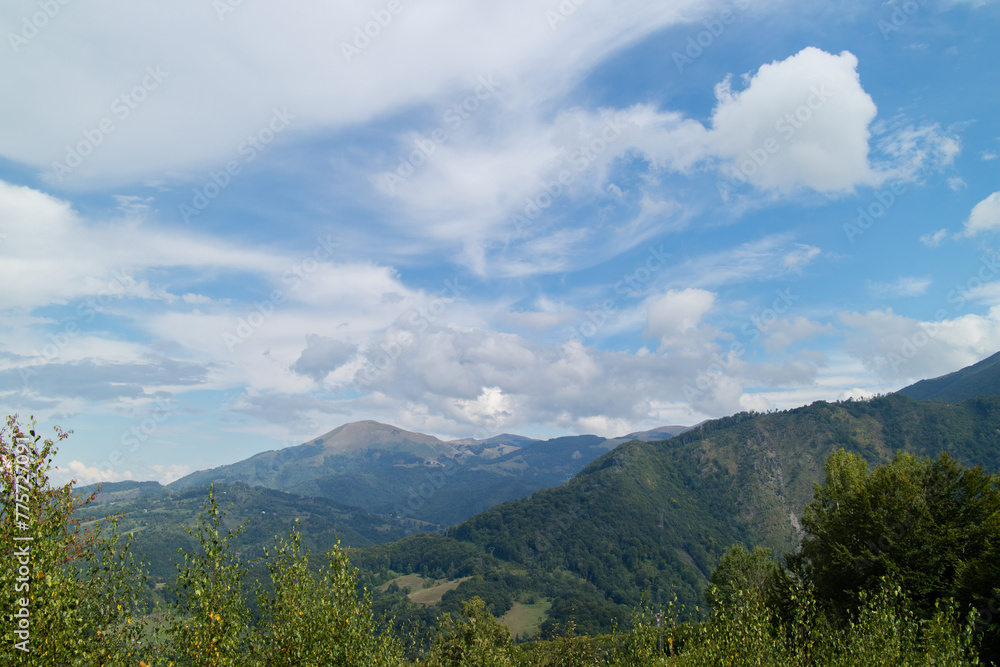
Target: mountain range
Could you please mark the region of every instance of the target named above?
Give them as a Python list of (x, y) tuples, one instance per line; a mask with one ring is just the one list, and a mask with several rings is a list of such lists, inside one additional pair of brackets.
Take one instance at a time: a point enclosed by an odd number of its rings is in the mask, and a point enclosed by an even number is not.
[(373, 421), (348, 423), (304, 444), (275, 451), (267, 451), (233, 464), (194, 473), (167, 485), (171, 491), (206, 487), (210, 484), (244, 483), (309, 496), (322, 497), (379, 514), (389, 515), (429, 529), (441, 529), (470, 517), (501, 502), (530, 495), (534, 491), (564, 483), (598, 457), (624, 441), (635, 439), (661, 439), (688, 430), (682, 426), (668, 426), (611, 440), (592, 435), (560, 437), (543, 441), (507, 433), (483, 440), (444, 440)]
[[(507, 434), (484, 440), (445, 441), (372, 421), (349, 423), (300, 446), (260, 454), (232, 465), (195, 473), (166, 486), (132, 482), (106, 486), (98, 499), (117, 503), (133, 526), (154, 508), (163, 523), (190, 523), (209, 483), (219, 484), (235, 500), (234, 521), (252, 517), (253, 530), (241, 537), (241, 547), (252, 553), (301, 515), (311, 517), (309, 543), (319, 548), (338, 533), (354, 548), (352, 558), (378, 592), (379, 604), (397, 616), (432, 614), (392, 583), (417, 579), (441, 588), (435, 610), (455, 610), (460, 601), (478, 594), (498, 616), (529, 604), (544, 605), (543, 625), (573, 621), (582, 632), (603, 632), (642, 601), (676, 598), (690, 608), (703, 603), (702, 592), (722, 553), (733, 543), (771, 548), (776, 556), (793, 551), (802, 536), (798, 520), (822, 475), (827, 456), (840, 448), (862, 454), (872, 465), (885, 462), (900, 449), (931, 458), (946, 450), (963, 465), (980, 465), (992, 472), (1000, 471), (1000, 353), (966, 369), (867, 400), (821, 401), (800, 408), (772, 413), (742, 413), (691, 427), (666, 427), (613, 439), (583, 435), (541, 441)], [(164, 529), (147, 520), (142, 527), (148, 539)]]

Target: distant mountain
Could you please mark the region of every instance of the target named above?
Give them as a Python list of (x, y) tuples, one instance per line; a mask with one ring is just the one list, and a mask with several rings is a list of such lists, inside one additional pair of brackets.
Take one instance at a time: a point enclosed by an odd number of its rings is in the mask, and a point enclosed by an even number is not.
[(937, 378), (923, 380), (902, 389), (898, 393), (908, 396), (916, 400), (923, 401), (959, 402), (979, 396), (1000, 396), (1000, 352), (991, 356), (973, 365)]
[[(245, 484), (215, 486), (216, 499), (226, 514), (226, 525), (230, 528), (245, 522), (245, 529), (235, 542), (235, 548), (250, 560), (255, 559), (274, 544), (274, 536), (286, 536), (297, 518), (304, 542), (311, 550), (324, 551), (340, 540), (345, 547), (367, 547), (399, 539), (426, 529), (416, 521), (403, 522), (373, 515), (360, 509), (322, 498), (310, 498)], [(155, 482), (122, 482), (82, 487), (76, 490), (88, 494), (100, 485), (101, 489), (94, 503), (77, 512), (80, 519), (99, 519), (109, 515), (120, 515), (119, 528), (121, 533), (134, 533), (136, 552), (147, 562), (152, 584), (173, 581), (176, 571), (172, 563), (181, 559), (176, 549), (193, 550), (197, 545), (185, 528), (194, 525), (208, 495), (207, 489), (195, 488), (174, 491)]]
[(609, 439), (605, 441), (605, 445), (610, 449), (620, 444), (634, 440), (638, 440), (648, 442), (664, 440), (682, 433), (697, 427), (673, 425), (668, 425), (645, 431), (632, 433), (616, 438)]
[[(819, 402), (798, 409), (768, 414), (744, 413), (706, 423), (663, 442), (627, 442), (594, 461), (566, 485), (536, 492), (529, 498), (500, 504), (447, 531), (446, 535), (457, 541), (473, 544), (513, 567), (552, 573), (567, 572), (595, 589), (603, 603), (627, 612), (645, 594), (647, 600), (670, 599), (675, 592), (689, 608), (702, 603), (702, 590), (722, 554), (732, 543), (771, 547), (778, 555), (794, 550), (800, 539), (799, 517), (813, 494), (813, 484), (824, 480), (823, 465), (829, 454), (841, 448), (860, 453), (872, 464), (887, 462), (898, 449), (932, 457), (947, 449), (963, 465), (982, 465), (991, 473), (1000, 469), (1000, 397), (979, 397), (959, 404), (917, 402), (899, 393), (866, 401)], [(564, 622), (572, 616), (572, 601), (555, 603), (549, 615)], [(410, 554), (416, 564), (421, 556)]]
[[(507, 433), (484, 440), (447, 441), (373, 421), (348, 423), (304, 444), (276, 451), (263, 452), (238, 463), (193, 473), (168, 485), (171, 490), (206, 487), (212, 483), (239, 483), (276, 489), (305, 496), (324, 497), (377, 514), (426, 521), (428, 529), (441, 529), (468, 518), (499, 503), (528, 495), (535, 491), (565, 482), (617, 443), (592, 435), (560, 437), (543, 441)], [(685, 427), (663, 427), (676, 430)]]

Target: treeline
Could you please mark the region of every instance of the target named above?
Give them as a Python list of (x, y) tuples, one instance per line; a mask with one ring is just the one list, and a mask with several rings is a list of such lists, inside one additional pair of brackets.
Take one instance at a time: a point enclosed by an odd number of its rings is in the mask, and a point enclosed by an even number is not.
[[(5, 551), (0, 576), (3, 631), (0, 665), (207, 665), (288, 666), (384, 665), (434, 667), (456, 666), (600, 665), (636, 667), (654, 665), (949, 665), (996, 664), (1000, 592), (1000, 480), (978, 468), (963, 468), (945, 454), (933, 460), (903, 454), (872, 470), (861, 456), (840, 451), (826, 461), (826, 480), (801, 519), (806, 536), (800, 549), (779, 563), (766, 551), (733, 547), (723, 556), (704, 594), (712, 609), (693, 612), (670, 603), (655, 607), (646, 601), (610, 633), (585, 637), (573, 619), (553, 629), (549, 639), (516, 643), (485, 601), (475, 597), (436, 617), (430, 641), (421, 644), (376, 611), (344, 549), (335, 546), (318, 559), (305, 548), (296, 529), (256, 560), (255, 568), (232, 549), (237, 531), (228, 530), (214, 492), (210, 491), (198, 524), (190, 531), (200, 548), (182, 554), (170, 604), (149, 608), (143, 594), (143, 569), (132, 556), (130, 536), (119, 534), (114, 520), (84, 532), (74, 512), (93, 499), (73, 494), (72, 486), (52, 487), (48, 478), (54, 446), (10, 418), (0, 437), (0, 473), (3, 483), (0, 540)], [(429, 555), (428, 574), (487, 576), (489, 563), (471, 547), (455, 552), (454, 542), (418, 544), (409, 545)], [(391, 575), (393, 553), (371, 552), (364, 567)]]

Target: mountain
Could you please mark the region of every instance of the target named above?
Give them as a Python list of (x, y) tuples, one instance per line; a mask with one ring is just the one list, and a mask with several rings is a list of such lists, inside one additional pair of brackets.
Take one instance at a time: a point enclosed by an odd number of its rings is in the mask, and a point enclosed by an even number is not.
[[(216, 499), (226, 514), (226, 526), (231, 529), (244, 522), (246, 526), (235, 542), (235, 549), (252, 561), (274, 544), (274, 536), (286, 536), (297, 518), (304, 542), (311, 550), (321, 552), (331, 547), (339, 540), (343, 546), (359, 548), (396, 540), (416, 532), (421, 526), (410, 526), (323, 498), (309, 498), (256, 486), (238, 484), (215, 486)], [(131, 532), (135, 537), (135, 550), (148, 565), (151, 585), (173, 581), (176, 573), (173, 563), (179, 560), (178, 548), (190, 551), (196, 547), (196, 542), (187, 532), (187, 527), (194, 526), (208, 494), (206, 489), (198, 487), (182, 490), (172, 490), (155, 482), (120, 482), (82, 487), (75, 490), (87, 494), (100, 488), (95, 502), (77, 512), (84, 528), (107, 515), (119, 515), (119, 529), (122, 534)]]
[[(829, 454), (841, 448), (860, 453), (872, 464), (885, 463), (900, 449), (933, 458), (946, 449), (963, 465), (981, 465), (993, 473), (1000, 469), (1000, 397), (981, 397), (958, 403), (918, 402), (900, 393), (862, 401), (820, 402), (797, 409), (768, 414), (744, 413), (709, 422), (664, 441), (631, 441), (596, 459), (565, 485), (536, 492), (531, 497), (500, 504), (448, 530), (445, 536), (457, 545), (471, 545), (502, 563), (497, 573), (457, 584), (449, 601), (474, 593), (497, 601), (499, 614), (518, 600), (549, 595), (549, 621), (566, 622), (572, 618), (582, 631), (581, 608), (597, 612), (586, 632), (607, 631), (610, 618), (625, 616), (645, 596), (647, 601), (678, 599), (690, 609), (704, 602), (701, 593), (720, 557), (732, 543), (771, 547), (778, 555), (794, 551), (801, 537), (798, 519), (813, 495), (813, 485), (824, 478), (823, 465)], [(374, 548), (397, 573), (403, 574), (445, 559), (421, 553), (412, 540)], [(558, 575), (576, 582), (576, 593), (568, 597), (551, 595)], [(434, 553), (452, 551), (439, 541), (433, 541)], [(512, 588), (511, 577), (522, 572), (525, 580)], [(448, 573), (444, 568), (424, 574), (435, 578)]]
[(647, 442), (663, 440), (680, 434), (697, 427), (673, 425), (668, 425), (645, 431), (632, 433), (616, 438), (609, 439), (605, 441), (605, 445), (610, 449), (620, 444), (634, 440), (638, 440)]
[(324, 497), (380, 515), (423, 522), (426, 530), (442, 529), (502, 502), (529, 495), (534, 491), (563, 483), (613, 446), (600, 436), (588, 435), (561, 437), (543, 441), (505, 433), (485, 440), (447, 441), (373, 421), (348, 423), (304, 444), (275, 451), (264, 452), (234, 464), (194, 473), (169, 484), (171, 490), (206, 487), (212, 483), (239, 483), (270, 488), (306, 496)]
[(991, 356), (973, 365), (937, 378), (923, 380), (902, 389), (898, 393), (908, 396), (916, 400), (929, 401), (960, 402), (978, 396), (993, 396), (1000, 395), (1000, 352)]

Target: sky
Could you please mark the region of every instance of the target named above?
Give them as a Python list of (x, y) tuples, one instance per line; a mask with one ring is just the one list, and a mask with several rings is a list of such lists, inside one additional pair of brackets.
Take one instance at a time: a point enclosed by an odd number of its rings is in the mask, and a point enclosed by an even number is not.
[(122, 1), (8, 0), (0, 15), (0, 410), (74, 431), (55, 457), (64, 480), (168, 480), (311, 439), (349, 421), (372, 419), (448, 439), (514, 433), (541, 438), (586, 432), (611, 437), (668, 424), (692, 424), (745, 410), (768, 411), (887, 392), (970, 365), (1000, 350), (1000, 8), (995, 0), (872, 2), (554, 0), (475, 3), (451, 0), (287, 1), (225, 0)]

